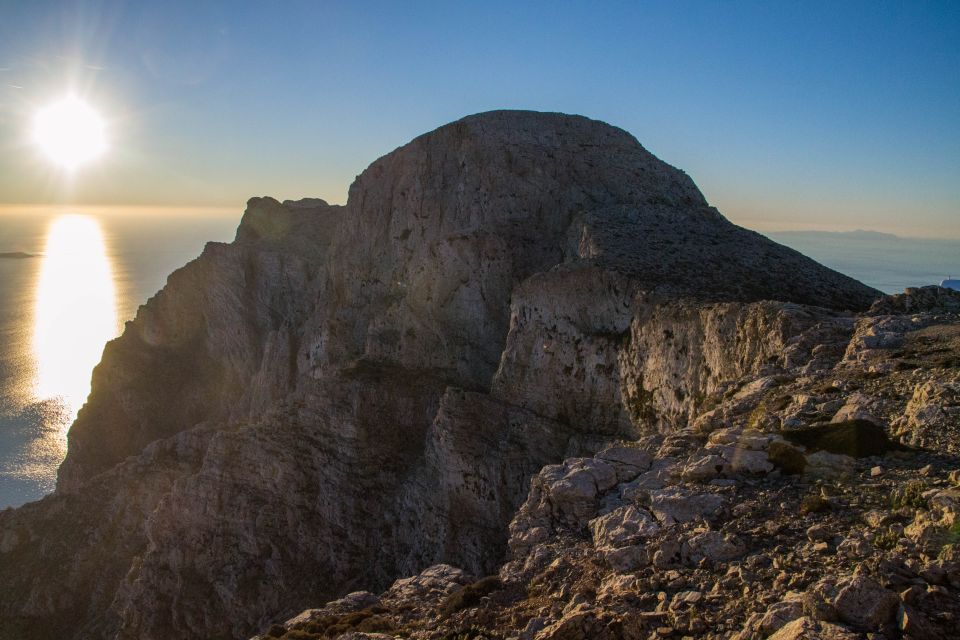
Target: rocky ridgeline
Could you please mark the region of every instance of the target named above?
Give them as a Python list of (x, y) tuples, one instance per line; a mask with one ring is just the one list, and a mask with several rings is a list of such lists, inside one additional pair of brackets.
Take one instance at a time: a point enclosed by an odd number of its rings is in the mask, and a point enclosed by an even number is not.
[[(245, 638), (262, 631), (297, 638), (380, 632), (428, 637), (615, 637), (764, 634), (776, 624), (759, 622), (776, 603), (799, 633), (899, 633), (900, 627), (949, 629), (955, 601), (949, 468), (957, 452), (957, 318), (946, 293), (919, 291), (862, 315), (881, 294), (722, 218), (686, 175), (650, 155), (629, 133), (586, 118), (527, 112), (492, 112), (446, 125), (377, 160), (353, 182), (346, 205), (253, 198), (232, 244), (210, 243), (199, 258), (178, 271), (107, 349), (93, 376), (92, 393), (73, 426), (55, 495), (0, 515), (0, 638)], [(869, 622), (843, 618), (857, 589), (886, 599)], [(326, 601), (334, 603), (278, 625), (298, 612)], [(810, 426), (837, 419), (839, 431)], [(910, 486), (902, 505), (888, 498)]]

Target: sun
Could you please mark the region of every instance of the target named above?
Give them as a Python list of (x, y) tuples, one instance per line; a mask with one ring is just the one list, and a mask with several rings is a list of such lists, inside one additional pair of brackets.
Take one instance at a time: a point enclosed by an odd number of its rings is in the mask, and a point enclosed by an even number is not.
[(57, 164), (67, 169), (73, 169), (100, 156), (107, 149), (104, 121), (92, 107), (75, 97), (71, 96), (49, 105), (37, 112), (33, 124), (33, 140), (44, 154)]

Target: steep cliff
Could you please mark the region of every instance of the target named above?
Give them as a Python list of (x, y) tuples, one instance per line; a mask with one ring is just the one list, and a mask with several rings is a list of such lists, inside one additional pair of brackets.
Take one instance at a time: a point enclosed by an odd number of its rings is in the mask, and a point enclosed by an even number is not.
[(267, 197), (250, 200), (233, 244), (209, 244), (199, 258), (178, 271), (106, 350), (94, 373), (92, 394), (72, 428), (56, 494), (0, 517), (0, 637), (226, 638), (242, 636), (301, 607), (357, 589), (380, 589), (433, 563), (450, 562), (477, 574), (495, 571), (506, 554), (507, 526), (527, 493), (529, 478), (545, 464), (596, 451), (611, 441), (679, 429), (727, 382), (788, 367), (833, 365), (844, 348), (823, 347), (825, 336), (845, 344), (855, 325), (837, 310), (865, 310), (879, 293), (722, 218), (686, 175), (657, 159), (624, 131), (578, 116), (504, 111), (471, 116), (424, 135), (375, 162), (355, 180), (343, 208), (315, 200), (280, 203)]

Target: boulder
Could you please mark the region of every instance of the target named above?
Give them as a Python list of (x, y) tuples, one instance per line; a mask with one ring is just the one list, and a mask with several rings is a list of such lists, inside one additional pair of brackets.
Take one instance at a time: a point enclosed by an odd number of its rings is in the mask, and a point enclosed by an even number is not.
[(804, 616), (796, 619), (786, 624), (775, 633), (769, 637), (769, 640), (858, 640), (859, 636), (841, 626), (827, 622), (817, 620)]
[(797, 597), (793, 599), (786, 599), (780, 602), (770, 605), (757, 624), (757, 630), (766, 636), (774, 633), (789, 623), (799, 618), (803, 617), (803, 607), (800, 598)]
[(862, 575), (856, 575), (838, 582), (838, 594), (833, 603), (841, 620), (859, 628), (874, 630), (884, 623), (890, 621), (897, 609), (899, 601), (895, 594), (885, 589), (873, 579)]
[(427, 568), (415, 576), (396, 580), (383, 597), (388, 598), (407, 600), (418, 600), (427, 602), (440, 599), (473, 582), (474, 578), (461, 569), (445, 564), (439, 564)]
[(720, 563), (727, 562), (741, 556), (746, 550), (745, 546), (733, 536), (723, 534), (717, 531), (708, 531), (692, 536), (684, 542), (681, 551), (681, 555), (684, 562), (696, 566), (701, 560), (706, 560), (712, 563)]
[(600, 452), (594, 457), (612, 464), (616, 472), (617, 482), (621, 483), (631, 480), (643, 472), (648, 470), (653, 459), (651, 454), (638, 448), (623, 446), (613, 446)]
[(718, 514), (724, 504), (724, 499), (718, 495), (706, 493), (698, 493), (685, 488), (676, 487), (649, 491), (649, 509), (663, 525), (669, 525), (704, 519), (709, 519)]
[(681, 476), (685, 481), (700, 482), (706, 482), (721, 475), (729, 466), (728, 462), (723, 457), (714, 454), (701, 457), (685, 465), (681, 471)]
[(590, 521), (589, 526), (592, 533), (594, 545), (597, 549), (616, 548), (634, 544), (644, 539), (655, 536), (660, 531), (660, 526), (648, 511), (632, 506), (625, 506)]
[(804, 469), (804, 474), (815, 478), (826, 479), (835, 479), (847, 477), (853, 474), (856, 463), (855, 459), (847, 455), (832, 453), (825, 451), (820, 451), (806, 456), (806, 463)]
[[(876, 404), (873, 399), (863, 394), (858, 393), (854, 393), (847, 399), (845, 403), (833, 416), (831, 420), (832, 423), (849, 423), (853, 421), (863, 421), (872, 422), (882, 427), (884, 422), (875, 415), (874, 405)], [(844, 451), (835, 451), (842, 453)]]

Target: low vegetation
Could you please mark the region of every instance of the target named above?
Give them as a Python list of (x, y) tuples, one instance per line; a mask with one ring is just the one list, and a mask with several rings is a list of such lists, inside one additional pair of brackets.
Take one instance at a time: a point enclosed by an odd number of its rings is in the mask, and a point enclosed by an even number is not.
[(487, 576), (451, 594), (444, 602), (441, 608), (442, 617), (447, 617), (459, 611), (479, 604), (482, 598), (502, 588), (501, 580), (496, 576)]

